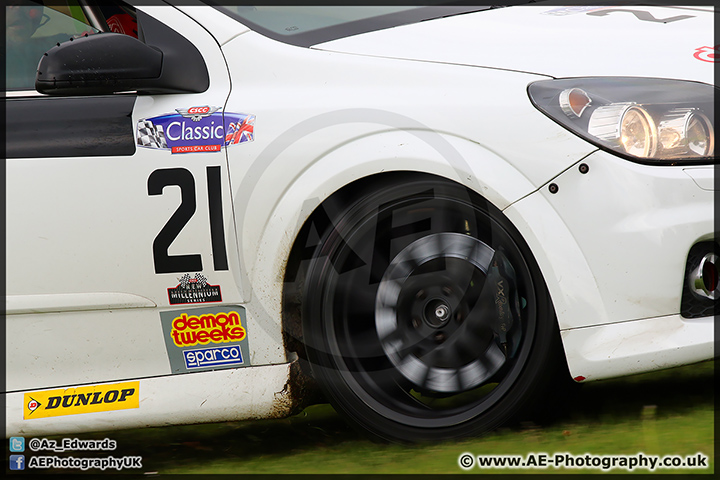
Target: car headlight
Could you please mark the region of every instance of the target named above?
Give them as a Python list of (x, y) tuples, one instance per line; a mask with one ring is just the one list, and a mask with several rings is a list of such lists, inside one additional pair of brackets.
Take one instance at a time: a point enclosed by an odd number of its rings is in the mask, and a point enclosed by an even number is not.
[(714, 101), (715, 87), (702, 83), (678, 80), (625, 77), (597, 77), (593, 78), (575, 78), (537, 81), (529, 85), (528, 92), (531, 100), (536, 107), (552, 119), (593, 144), (631, 160), (652, 164), (693, 164), (714, 163)]

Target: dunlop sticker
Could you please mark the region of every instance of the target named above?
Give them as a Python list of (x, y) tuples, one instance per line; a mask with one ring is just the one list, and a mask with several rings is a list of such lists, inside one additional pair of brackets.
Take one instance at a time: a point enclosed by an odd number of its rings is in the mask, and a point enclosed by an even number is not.
[(139, 381), (122, 383), (87, 386), (73, 388), (39, 391), (24, 394), (24, 401), (23, 418), (27, 420), (37, 418), (41, 418), (118, 410), (139, 408)]
[(239, 306), (230, 305), (220, 307), (190, 308), (165, 312), (161, 312), (161, 321), (168, 357), (173, 374), (250, 366), (245, 316), (245, 309)]

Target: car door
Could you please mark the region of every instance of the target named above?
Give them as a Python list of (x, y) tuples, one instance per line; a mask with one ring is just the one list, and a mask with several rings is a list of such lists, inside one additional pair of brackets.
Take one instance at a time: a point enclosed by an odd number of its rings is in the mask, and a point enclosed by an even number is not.
[[(90, 8), (73, 1), (49, 6), (27, 3), (6, 7), (7, 75), (6, 109), (7, 201), (7, 392), (122, 380), (189, 372), (179, 360), (182, 349), (173, 350), (170, 320), (181, 315), (242, 311), (243, 294), (235, 281), (238, 260), (225, 150), (228, 125), (249, 120), (242, 112), (223, 112), (231, 84), (218, 42), (189, 16), (172, 7), (117, 5)], [(34, 90), (35, 70), (44, 51), (70, 39), (78, 43), (110, 32), (136, 36), (166, 56), (189, 54), (188, 60), (170, 73), (180, 79), (199, 75), (189, 57), (200, 58), (207, 72), (207, 89), (194, 92), (145, 93), (134, 91), (97, 95), (79, 88), (78, 93), (45, 96)], [(126, 74), (119, 65), (117, 78)], [(234, 363), (225, 368), (249, 365)]]

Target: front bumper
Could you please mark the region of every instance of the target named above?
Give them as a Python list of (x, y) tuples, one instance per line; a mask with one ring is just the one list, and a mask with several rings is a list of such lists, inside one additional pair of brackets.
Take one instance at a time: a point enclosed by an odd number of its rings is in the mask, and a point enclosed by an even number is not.
[[(505, 212), (521, 232), (533, 251), (542, 271), (555, 307), (571, 371), (587, 378), (599, 378), (683, 364), (712, 358), (713, 317), (686, 320), (680, 317), (682, 295), (686, 277), (685, 270), (689, 251), (696, 243), (714, 241), (714, 167), (676, 167), (639, 165), (602, 151), (596, 151), (557, 176), (533, 194), (508, 207)], [(637, 354), (625, 355), (622, 348), (631, 350), (637, 341)], [(588, 166), (586, 174), (581, 172), (580, 164)], [(615, 365), (611, 371), (604, 363)]]
[(665, 316), (578, 329), (564, 330), (561, 334), (571, 375), (577, 381), (595, 380), (627, 375), (703, 361), (714, 357), (714, 317), (685, 319), (677, 315)]

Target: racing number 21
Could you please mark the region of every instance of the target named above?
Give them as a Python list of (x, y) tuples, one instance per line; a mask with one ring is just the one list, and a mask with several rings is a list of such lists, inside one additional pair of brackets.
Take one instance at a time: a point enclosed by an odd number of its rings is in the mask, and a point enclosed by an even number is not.
[[(161, 195), (166, 186), (179, 186), (181, 191), (181, 202), (177, 209), (154, 239), (153, 246), (154, 265), (156, 274), (165, 273), (198, 272), (203, 270), (201, 254), (168, 255), (168, 249), (194, 214), (196, 210), (196, 202), (195, 179), (189, 170), (183, 168), (155, 169), (148, 178), (148, 195)], [(221, 166), (208, 166), (206, 170), (207, 176), (208, 203), (210, 223), (210, 233), (214, 266), (214, 270), (228, 270), (228, 265), (222, 211)]]

